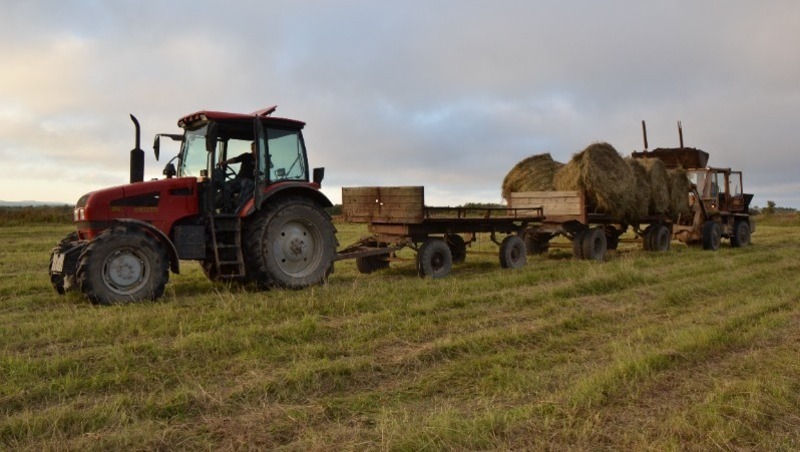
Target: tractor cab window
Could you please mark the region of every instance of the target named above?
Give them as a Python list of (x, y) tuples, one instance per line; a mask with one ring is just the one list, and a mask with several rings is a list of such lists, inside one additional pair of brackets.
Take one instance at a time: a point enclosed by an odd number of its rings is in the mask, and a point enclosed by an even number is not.
[(271, 182), (276, 182), (286, 180), (308, 180), (306, 164), (306, 157), (303, 142), (299, 131), (295, 131), (275, 129), (267, 129), (267, 138), (268, 164), (265, 164), (263, 155), (260, 167), (267, 170), (268, 177)]
[(729, 176), (729, 182), (730, 186), (729, 188), (731, 196), (737, 197), (743, 195), (742, 184), (742, 176), (741, 172), (731, 172)]
[(206, 149), (206, 137), (207, 125), (197, 129), (186, 131), (182, 149), (178, 172), (178, 177), (200, 177), (202, 170), (208, 169), (208, 153)]
[(698, 193), (702, 197), (709, 197), (709, 187), (707, 187), (707, 173), (704, 171), (692, 171), (687, 174), (692, 184), (696, 185)]

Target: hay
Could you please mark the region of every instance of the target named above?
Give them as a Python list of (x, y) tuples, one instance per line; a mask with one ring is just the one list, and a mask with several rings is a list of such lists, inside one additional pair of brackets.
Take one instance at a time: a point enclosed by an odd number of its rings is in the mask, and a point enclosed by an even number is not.
[(652, 214), (661, 214), (667, 212), (670, 207), (670, 180), (665, 165), (660, 159), (654, 158), (642, 158), (636, 160), (646, 169), (650, 188), (650, 203), (647, 211)]
[(635, 181), (634, 203), (632, 205), (633, 209), (629, 213), (634, 218), (641, 218), (647, 215), (651, 201), (651, 190), (648, 172), (644, 166), (637, 160), (629, 157), (624, 159), (631, 169), (634, 175)]
[(579, 153), (574, 155), (570, 162), (557, 172), (553, 179), (556, 190), (583, 190), (586, 195), (588, 207), (596, 212), (606, 214), (619, 219), (635, 218), (637, 209), (635, 192), (636, 186), (635, 177), (631, 168), (613, 147), (607, 143), (594, 143)]
[(682, 168), (679, 168), (668, 171), (670, 183), (670, 205), (669, 210), (673, 218), (677, 219), (678, 215), (689, 215), (691, 212), (688, 201), (691, 184), (687, 176), (686, 170)]
[(545, 153), (531, 156), (525, 159), (516, 164), (506, 176), (502, 184), (502, 195), (504, 199), (509, 199), (511, 192), (538, 191), (550, 191), (555, 189), (553, 182), (553, 176), (560, 168), (564, 166), (563, 164), (553, 160), (549, 153)]

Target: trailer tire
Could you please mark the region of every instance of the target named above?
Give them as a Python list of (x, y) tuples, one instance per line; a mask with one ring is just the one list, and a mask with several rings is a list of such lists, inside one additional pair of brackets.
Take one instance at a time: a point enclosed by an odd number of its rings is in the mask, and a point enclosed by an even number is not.
[(106, 230), (89, 243), (80, 255), (76, 276), (81, 291), (91, 302), (106, 305), (129, 302), (136, 302), (148, 299), (156, 299), (162, 296), (169, 277), (169, 260), (165, 249), (155, 238), (144, 231), (123, 226), (115, 226)]
[(661, 252), (669, 251), (671, 243), (671, 234), (669, 228), (662, 224), (653, 225), (654, 229), (651, 231), (650, 238), (650, 251)]
[(527, 250), (526, 245), (523, 239), (517, 235), (509, 235), (501, 242), (499, 254), (500, 265), (503, 268), (517, 269), (525, 266), (527, 262)]
[(716, 251), (719, 249), (721, 241), (721, 227), (718, 222), (711, 220), (705, 222), (703, 226), (702, 237), (702, 241), (703, 249), (706, 250)]
[(452, 257), (450, 249), (444, 239), (440, 238), (427, 238), (417, 252), (417, 270), (420, 277), (430, 277), (435, 279), (445, 277), (450, 273), (452, 266)]
[(751, 241), (751, 232), (749, 222), (745, 220), (740, 220), (735, 223), (734, 228), (734, 233), (731, 239), (731, 245), (734, 247), (744, 247), (750, 245)]
[(447, 234), (445, 237), (448, 247), (450, 248), (452, 259), (453, 264), (460, 264), (466, 261), (466, 244), (462, 236), (457, 234)]
[(539, 255), (548, 253), (549, 249), (549, 241), (551, 236), (547, 234), (543, 234), (527, 233), (525, 236), (525, 242), (528, 255)]
[(583, 259), (590, 260), (601, 261), (604, 259), (607, 248), (607, 245), (605, 233), (603, 229), (598, 227), (594, 227), (586, 231), (582, 239), (582, 253)]
[(355, 259), (358, 271), (362, 274), (370, 274), (377, 271), (389, 268), (389, 262), (387, 259), (388, 255), (377, 255), (375, 256), (359, 257)]
[(644, 230), (641, 237), (642, 239), (642, 247), (644, 251), (652, 251), (653, 239), (654, 232), (655, 228), (653, 224), (651, 224)]
[(267, 205), (258, 211), (247, 226), (245, 235), (246, 239), (243, 249), (248, 278), (265, 288), (271, 287), (302, 288), (311, 285), (323, 283), (332, 270), (336, 246), (335, 230), (329, 216), (311, 200), (299, 197), (289, 197)]
[(584, 237), (588, 230), (583, 229), (573, 234), (572, 245), (573, 253), (576, 259), (584, 259), (583, 250), (583, 241)]

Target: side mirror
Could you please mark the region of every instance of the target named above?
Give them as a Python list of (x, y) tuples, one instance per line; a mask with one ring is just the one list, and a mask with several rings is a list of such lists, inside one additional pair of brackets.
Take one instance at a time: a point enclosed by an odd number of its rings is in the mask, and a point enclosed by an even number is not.
[(153, 147), (155, 158), (158, 162), (160, 155), (160, 136), (156, 135), (154, 139)]
[(324, 177), (325, 173), (325, 169), (326, 168), (323, 167), (319, 168), (314, 168), (313, 171), (313, 177), (312, 181), (320, 186)]

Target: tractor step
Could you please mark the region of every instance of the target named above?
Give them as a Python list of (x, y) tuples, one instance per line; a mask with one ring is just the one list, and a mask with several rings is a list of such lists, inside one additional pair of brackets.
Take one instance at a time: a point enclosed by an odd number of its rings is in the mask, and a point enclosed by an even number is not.
[(237, 215), (222, 214), (218, 214), (211, 217), (211, 232), (214, 260), (217, 272), (220, 278), (225, 279), (231, 279), (240, 278), (245, 276), (245, 267), (241, 245), (241, 220)]

